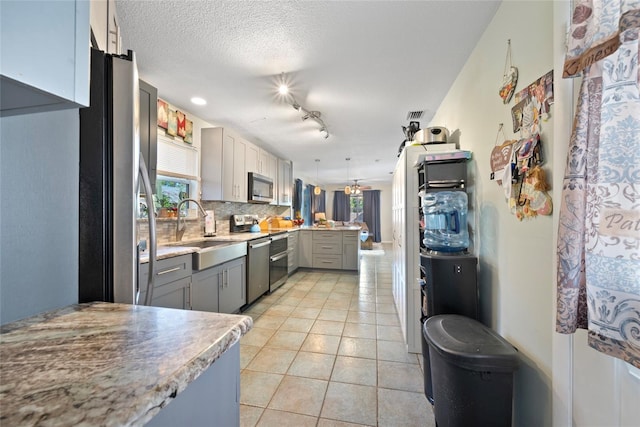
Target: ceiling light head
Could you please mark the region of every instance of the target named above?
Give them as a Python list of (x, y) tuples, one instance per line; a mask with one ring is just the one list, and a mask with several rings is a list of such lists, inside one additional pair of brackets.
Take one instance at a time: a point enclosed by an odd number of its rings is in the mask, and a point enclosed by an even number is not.
[(315, 186), (314, 189), (314, 194), (316, 195), (320, 195), (322, 190), (321, 190), (320, 186)]
[(202, 106), (207, 104), (206, 100), (200, 97), (192, 97), (191, 100), (192, 103), (196, 105)]
[(280, 94), (281, 95), (287, 95), (289, 92), (288, 86), (284, 83), (279, 86), (278, 91)]
[(300, 118), (304, 121), (310, 118), (310, 114), (308, 113), (305, 114)]
[(346, 187), (345, 185), (344, 192), (346, 195), (350, 195), (351, 193), (351, 188), (348, 184)]

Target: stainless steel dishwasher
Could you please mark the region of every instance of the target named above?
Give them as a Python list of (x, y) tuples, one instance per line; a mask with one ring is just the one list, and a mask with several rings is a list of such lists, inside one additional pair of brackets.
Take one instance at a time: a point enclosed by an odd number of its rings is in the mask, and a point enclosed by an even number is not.
[(247, 305), (252, 303), (269, 290), (269, 276), (270, 254), (270, 246), (271, 242), (269, 237), (265, 237), (248, 241), (247, 284)]

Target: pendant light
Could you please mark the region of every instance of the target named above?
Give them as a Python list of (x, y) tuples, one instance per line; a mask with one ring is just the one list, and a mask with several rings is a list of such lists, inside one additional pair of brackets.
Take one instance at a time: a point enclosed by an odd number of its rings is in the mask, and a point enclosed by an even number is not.
[(351, 188), (348, 184), (349, 180), (349, 164), (350, 158), (346, 158), (347, 164), (347, 184), (344, 189), (344, 193), (347, 195), (350, 195), (351, 193)]
[[(321, 189), (319, 185), (316, 185), (314, 189), (314, 194), (316, 195), (320, 195), (321, 193)], [(317, 173), (316, 174), (316, 183), (318, 183), (318, 164), (320, 161), (320, 159), (315, 159), (316, 165), (316, 169)]]

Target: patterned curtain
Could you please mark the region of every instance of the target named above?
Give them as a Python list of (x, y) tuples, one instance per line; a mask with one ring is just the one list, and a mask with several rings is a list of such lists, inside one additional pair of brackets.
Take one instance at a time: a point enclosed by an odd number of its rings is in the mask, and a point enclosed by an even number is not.
[(570, 76), (583, 72), (583, 79), (569, 149), (563, 186), (558, 239), (558, 280), (556, 330), (562, 333), (572, 333), (578, 328), (588, 328), (589, 345), (604, 353), (624, 360), (640, 369), (640, 96), (638, 60), (639, 55), (640, 9), (630, 9), (631, 2), (616, 0), (594, 3), (589, 0), (578, 0), (574, 10), (567, 55), (563, 76)]

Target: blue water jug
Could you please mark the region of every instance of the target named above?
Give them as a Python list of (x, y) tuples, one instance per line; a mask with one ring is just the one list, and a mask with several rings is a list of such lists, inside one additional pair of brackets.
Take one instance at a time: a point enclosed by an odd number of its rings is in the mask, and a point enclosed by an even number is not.
[(424, 245), (431, 250), (450, 253), (455, 252), (464, 252), (469, 246), (469, 236), (467, 226), (467, 217), (468, 201), (467, 194), (462, 191), (443, 191), (430, 193), (421, 193), (422, 207), (424, 218)]

